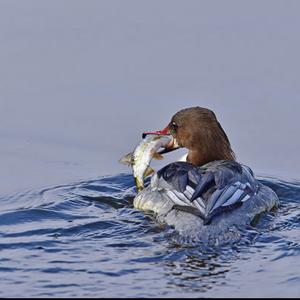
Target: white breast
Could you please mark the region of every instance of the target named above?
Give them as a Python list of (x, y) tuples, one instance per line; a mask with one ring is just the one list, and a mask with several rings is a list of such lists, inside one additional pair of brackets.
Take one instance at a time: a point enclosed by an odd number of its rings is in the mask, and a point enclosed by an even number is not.
[(187, 160), (188, 153), (184, 154), (178, 161), (181, 161), (186, 162)]

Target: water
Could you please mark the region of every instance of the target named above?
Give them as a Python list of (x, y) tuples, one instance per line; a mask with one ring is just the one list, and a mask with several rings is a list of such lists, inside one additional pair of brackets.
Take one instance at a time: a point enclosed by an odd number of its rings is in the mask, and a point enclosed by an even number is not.
[[(300, 165), (299, 160), (300, 54), (300, 2), (296, 0), (228, 0), (202, 1), (78, 0), (24, 1), (0, 0), (0, 293), (2, 297), (73, 296), (123, 297), (132, 296), (173, 296), (180, 297), (223, 296), (300, 296), (299, 259), (299, 183)], [(281, 203), (278, 210), (265, 216), (255, 228), (247, 228), (239, 244), (210, 250), (202, 245), (187, 245), (181, 242), (171, 228), (158, 224), (152, 215), (133, 209), (134, 184), (128, 168), (118, 163), (119, 158), (132, 150), (140, 140), (142, 132), (163, 129), (178, 109), (197, 105), (213, 109), (228, 136), (239, 162), (249, 165), (258, 176), (278, 193)], [(184, 153), (175, 152), (169, 154), (164, 161), (152, 163), (156, 170)]]
[[(7, 196), (1, 198), (0, 232), (1, 236), (0, 251), (0, 296), (7, 297), (25, 295), (29, 297), (48, 296), (75, 297), (85, 296), (96, 297), (162, 297), (231, 296), (299, 296), (300, 218), (300, 184), (272, 179), (260, 179), (266, 184), (272, 187), (280, 197), (280, 206), (278, 210), (265, 216), (255, 228), (248, 228), (239, 244), (207, 249), (202, 245), (191, 245), (187, 243), (179, 243), (172, 228), (157, 223), (151, 214), (146, 214), (133, 208), (132, 201), (135, 191), (133, 179), (130, 174), (121, 174), (116, 176), (105, 177), (37, 190), (31, 190)], [(263, 289), (254, 288), (263, 280)]]

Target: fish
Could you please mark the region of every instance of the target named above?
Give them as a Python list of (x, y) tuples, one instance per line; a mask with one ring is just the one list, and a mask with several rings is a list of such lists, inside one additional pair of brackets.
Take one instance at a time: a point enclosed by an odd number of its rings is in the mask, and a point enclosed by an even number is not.
[(160, 149), (159, 148), (167, 146), (172, 139), (172, 135), (167, 135), (147, 134), (142, 140), (136, 147), (133, 152), (127, 154), (119, 160), (119, 162), (127, 165), (131, 166), (133, 170), (133, 174), (138, 191), (139, 193), (144, 187), (144, 178), (155, 172), (150, 166), (150, 163), (153, 158), (161, 160), (164, 157), (156, 151)]

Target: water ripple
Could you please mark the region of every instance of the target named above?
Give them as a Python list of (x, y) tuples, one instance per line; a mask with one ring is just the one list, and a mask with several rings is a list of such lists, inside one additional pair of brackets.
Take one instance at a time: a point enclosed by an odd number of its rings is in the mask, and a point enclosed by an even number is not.
[(129, 297), (194, 297), (229, 296), (238, 288), (246, 286), (245, 295), (250, 295), (252, 278), (261, 287), (259, 280), (263, 281), (264, 288), (275, 289), (274, 296), (280, 296), (276, 287), (289, 291), (289, 295), (299, 296), (300, 279), (298, 275), (300, 251), (300, 182), (287, 182), (271, 178), (260, 178), (262, 182), (275, 190), (281, 201), (278, 209), (264, 216), (255, 227), (246, 228), (242, 233), (243, 237), (239, 243), (220, 247), (209, 247), (200, 243), (194, 244), (179, 236), (172, 227), (157, 223), (153, 215), (136, 210), (131, 203), (136, 192), (133, 179), (130, 174), (121, 174), (116, 176), (112, 176), (9, 195), (1, 196), (0, 227), (0, 267), (1, 281), (0, 297), (11, 297), (25, 295), (29, 297)]

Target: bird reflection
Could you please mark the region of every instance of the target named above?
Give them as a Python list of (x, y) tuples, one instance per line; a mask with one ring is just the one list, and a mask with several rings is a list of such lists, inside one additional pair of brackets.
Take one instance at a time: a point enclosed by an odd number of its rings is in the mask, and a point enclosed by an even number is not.
[(193, 253), (185, 255), (181, 260), (173, 260), (165, 262), (165, 272), (169, 279), (168, 286), (170, 288), (181, 288), (203, 293), (213, 288), (216, 284), (220, 285), (225, 284), (226, 273), (230, 270), (230, 262), (223, 260), (222, 255), (215, 253)]

